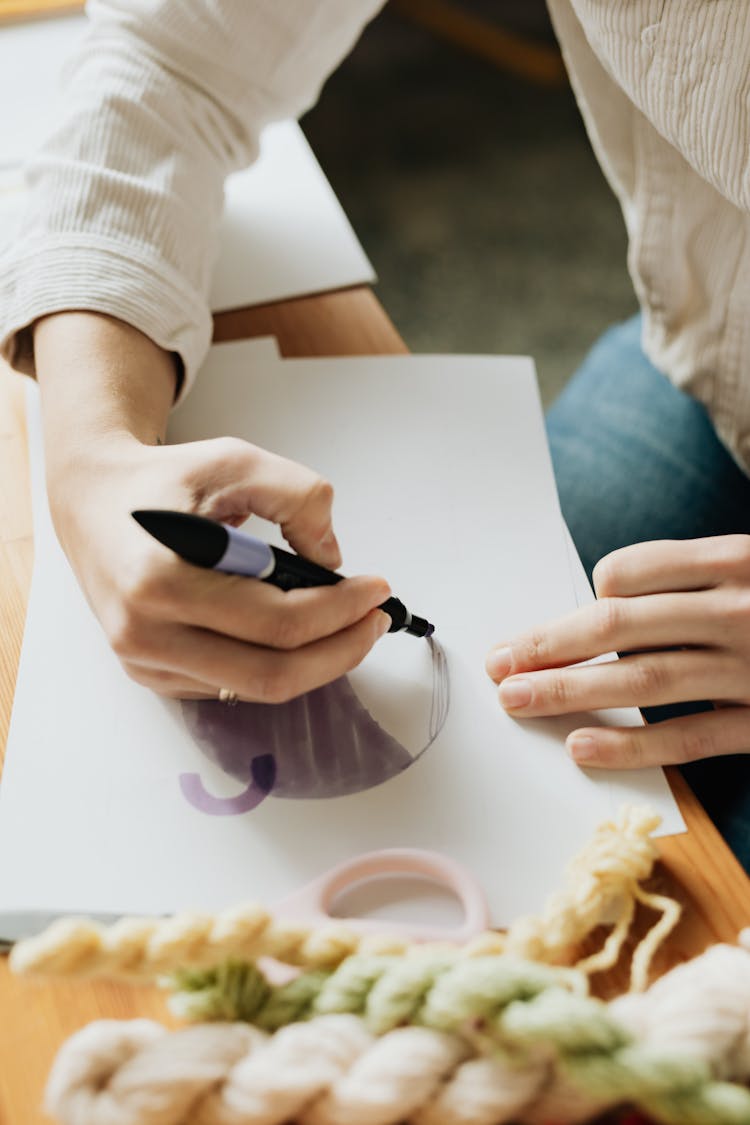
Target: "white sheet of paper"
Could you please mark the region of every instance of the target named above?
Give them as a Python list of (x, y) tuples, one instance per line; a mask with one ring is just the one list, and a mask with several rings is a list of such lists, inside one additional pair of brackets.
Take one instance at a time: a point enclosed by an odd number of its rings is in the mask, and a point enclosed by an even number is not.
[[(254, 165), (229, 177), (225, 188), (225, 209), (220, 229), (218, 257), (209, 299), (213, 311), (247, 306), (374, 281), (376, 276), (343, 210), (296, 121), (284, 121), (268, 127), (262, 136), (260, 156)], [(53, 125), (59, 105), (59, 86), (64, 63), (85, 31), (86, 17), (72, 16), (7, 26), (0, 29), (0, 104), (13, 110), (0, 113), (0, 172), (17, 167), (33, 154)], [(23, 185), (17, 173), (11, 180), (0, 178), (0, 250), (10, 243), (18, 229), (24, 206)]]
[[(440, 849), (466, 864), (483, 881), (498, 925), (538, 906), (559, 881), (563, 864), (626, 799), (652, 804), (663, 813), (667, 832), (684, 827), (661, 774), (601, 774), (580, 772), (563, 753), (563, 741), (576, 718), (517, 723), (503, 713), (481, 668), (489, 645), (575, 605), (568, 556), (545, 440), (532, 363), (523, 359), (419, 357), (278, 361), (245, 342), (214, 347), (198, 385), (173, 419), (173, 440), (234, 433), (316, 467), (337, 484), (336, 521), (348, 572), (382, 572), (411, 609), (436, 621), (450, 671), (450, 706), (443, 728), (429, 749), (408, 768), (367, 791), (320, 800), (271, 794), (244, 816), (211, 816), (188, 803), (178, 778), (196, 775), (207, 793), (221, 800), (246, 788), (205, 757), (186, 729), (181, 705), (159, 699), (125, 678), (79, 591), (52, 532), (44, 500), (38, 420), (32, 399), (30, 426), (35, 507), (36, 565), (0, 800), (0, 854), (14, 858), (0, 870), (0, 911), (25, 909), (158, 912), (187, 907), (216, 909), (247, 898), (276, 899), (342, 859), (384, 845)], [(412, 753), (422, 746), (431, 705), (426, 644), (398, 634), (384, 638), (350, 680), (376, 720)], [(286, 784), (286, 763), (280, 755), (277, 779)]]

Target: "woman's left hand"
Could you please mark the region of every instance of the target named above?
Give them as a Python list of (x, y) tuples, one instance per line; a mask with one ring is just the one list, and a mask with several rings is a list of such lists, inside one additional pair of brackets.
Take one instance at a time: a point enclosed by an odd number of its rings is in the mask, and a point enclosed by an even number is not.
[[(570, 733), (566, 746), (573, 759), (586, 767), (629, 768), (671, 764), (750, 750), (750, 535), (731, 535), (693, 540), (648, 542), (621, 549), (600, 560), (593, 573), (597, 602), (496, 647), (487, 658), (487, 672), (498, 685), (501, 705), (515, 718), (549, 716), (615, 707), (649, 707), (663, 704), (707, 700), (718, 704), (718, 709), (635, 728), (586, 727)], [(626, 654), (619, 660), (569, 667), (613, 651)]]

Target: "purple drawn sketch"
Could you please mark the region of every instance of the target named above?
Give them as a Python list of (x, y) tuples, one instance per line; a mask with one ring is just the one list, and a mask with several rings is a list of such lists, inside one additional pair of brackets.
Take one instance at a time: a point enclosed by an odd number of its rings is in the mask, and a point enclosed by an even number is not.
[(180, 774), (179, 781), (183, 795), (194, 808), (209, 815), (239, 815), (253, 810), (268, 796), (310, 799), (347, 796), (380, 784), (402, 772), (427, 750), (443, 727), (449, 709), (449, 683), (446, 657), (440, 645), (430, 639), (432, 682), (427, 742), (413, 754), (375, 720), (345, 677), (283, 704), (239, 703), (231, 706), (216, 700), (182, 701), (182, 713), (188, 730), (202, 752), (226, 773), (246, 786), (239, 795), (219, 798), (206, 790), (198, 773)]

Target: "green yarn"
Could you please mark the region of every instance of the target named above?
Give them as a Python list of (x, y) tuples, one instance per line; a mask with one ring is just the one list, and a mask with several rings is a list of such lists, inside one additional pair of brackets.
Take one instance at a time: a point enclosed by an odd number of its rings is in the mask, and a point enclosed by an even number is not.
[(301, 975), (282, 986), (275, 988), (260, 1008), (252, 1022), (264, 1030), (271, 1032), (289, 1024), (310, 1018), (315, 1012), (315, 1004), (327, 975), (324, 971), (316, 971)]
[(604, 1003), (587, 996), (572, 996), (558, 987), (515, 1000), (507, 1006), (502, 1015), (502, 1032), (514, 1041), (525, 1044), (550, 1043), (561, 1053), (573, 1057), (603, 1053), (610, 1054), (631, 1042), (631, 1036), (612, 1020)]
[(331, 975), (314, 1004), (315, 1014), (350, 1012), (364, 1015), (369, 1029), (379, 1036), (399, 1026), (420, 1022), (420, 1012), (427, 996), (451, 963), (448, 959), (410, 959), (404, 958), (351, 956)]
[(303, 973), (284, 985), (271, 986), (255, 964), (230, 962), (209, 970), (179, 972), (172, 979), (176, 990), (172, 1006), (180, 1015), (192, 1020), (242, 1020), (270, 1030), (298, 1020), (333, 1012), (361, 1015), (376, 1035), (410, 1023), (447, 1031), (489, 1028), (498, 1014), (514, 1001), (525, 1001), (565, 983), (569, 975), (562, 970), (509, 958), (481, 957), (458, 960), (448, 957), (404, 957), (355, 955), (345, 959), (336, 970)]
[(185, 970), (173, 975), (171, 984), (177, 989), (169, 1004), (177, 1015), (191, 1021), (241, 1021), (251, 1023), (267, 1031), (274, 1031), (281, 1027), (310, 1017), (312, 1007), (328, 974), (322, 971), (301, 974), (284, 985), (272, 988), (263, 973), (253, 963), (227, 962), (222, 965), (208, 970)]
[(310, 1014), (347, 1013), (362, 1013), (369, 997), (379, 981), (387, 979), (389, 968), (393, 967), (393, 958), (377, 956), (364, 957), (355, 955), (345, 959), (336, 971), (328, 973), (314, 1002), (314, 1011)]
[(488, 956), (448, 961), (436, 979), (434, 986), (426, 997), (415, 1021), (439, 1030), (452, 1031), (471, 1026), (492, 1026), (493, 1031), (497, 1032), (496, 1018), (514, 1001), (526, 1002), (551, 989), (580, 989), (580, 979), (566, 970), (509, 957)]
[(208, 969), (190, 969), (182, 970), (168, 978), (171, 985), (176, 991), (169, 1002), (175, 1014), (192, 1021), (225, 1021), (240, 1020), (246, 1022), (255, 1022), (255, 1016), (270, 999), (272, 989), (262, 973), (255, 965), (232, 961), (227, 961), (221, 965)]
[(565, 970), (503, 956), (454, 958), (427, 954), (413, 957), (355, 955), (344, 960), (336, 970), (303, 973), (280, 987), (270, 984), (256, 965), (231, 963), (206, 971), (177, 973), (172, 1007), (181, 1015), (194, 1020), (241, 1019), (269, 1031), (324, 1013), (359, 1014), (373, 1033), (380, 1035), (405, 1024), (419, 1025), (462, 1036), (485, 1052), (498, 1051), (523, 1063), (524, 1056), (548, 1055), (575, 1089), (606, 1106), (630, 1102), (666, 1125), (750, 1125), (750, 1091), (741, 1086), (714, 1080), (705, 1061), (669, 1052), (669, 1045), (639, 1044), (610, 1014), (607, 1004), (581, 992), (581, 979)]

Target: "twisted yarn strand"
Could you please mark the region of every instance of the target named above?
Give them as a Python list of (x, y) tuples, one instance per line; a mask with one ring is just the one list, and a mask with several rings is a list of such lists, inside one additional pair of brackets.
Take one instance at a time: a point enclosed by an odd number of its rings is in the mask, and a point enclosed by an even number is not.
[(541, 915), (522, 917), (511, 926), (505, 938), (504, 947), (507, 952), (541, 962), (555, 962), (601, 923), (613, 923), (614, 927), (600, 951), (577, 962), (576, 967), (589, 974), (607, 970), (617, 962), (632, 921), (636, 900), (660, 913), (662, 917), (641, 942), (631, 961), (631, 989), (641, 991), (646, 985), (651, 961), (658, 946), (679, 921), (681, 907), (673, 900), (646, 892), (639, 886), (651, 873), (658, 854), (657, 846), (651, 835), (660, 823), (660, 817), (647, 809), (630, 807), (623, 810), (617, 819), (600, 825), (590, 842), (567, 866), (563, 888), (550, 897)]
[[(183, 969), (207, 969), (229, 960), (251, 962), (265, 956), (305, 969), (331, 969), (353, 954), (407, 954), (413, 945), (398, 935), (361, 935), (344, 921), (315, 927), (274, 920), (270, 912), (254, 903), (212, 915), (185, 913), (168, 918), (124, 918), (107, 927), (85, 919), (59, 919), (41, 934), (17, 944), (11, 954), (11, 967), (16, 973), (55, 976), (110, 977), (140, 982), (156, 979)], [(504, 953), (546, 963), (558, 963), (599, 924), (614, 925), (602, 949), (577, 965), (587, 973), (605, 970), (617, 962), (638, 900), (660, 912), (663, 917), (644, 938), (633, 956), (631, 987), (644, 988), (654, 951), (678, 921), (680, 909), (672, 900), (646, 893), (639, 884), (650, 875), (658, 852), (650, 835), (659, 824), (659, 816), (640, 808), (626, 808), (616, 820), (600, 826), (591, 841), (567, 867), (564, 888), (550, 898), (541, 915), (521, 918), (504, 934), (489, 931), (465, 945), (458, 956), (470, 957)]]
[[(326, 977), (316, 995), (329, 1007), (354, 1007), (357, 995), (380, 996), (377, 1005), (356, 1001), (366, 1016), (332, 1012), (286, 1026), (271, 1035), (242, 1023), (203, 1024), (170, 1034), (148, 1021), (93, 1023), (66, 1042), (53, 1067), (47, 1094), (48, 1109), (65, 1125), (273, 1125), (294, 1119), (301, 1125), (397, 1125), (500, 1125), (512, 1121), (535, 1125), (551, 1121), (572, 1125), (618, 1104), (634, 1104), (665, 1125), (749, 1125), (750, 1091), (737, 1084), (750, 1078), (750, 954), (742, 948), (715, 946), (700, 958), (667, 974), (648, 990), (607, 1004), (563, 986), (552, 968), (518, 962), (501, 977), (480, 960), (452, 964), (425, 988), (425, 980), (388, 982), (389, 968), (361, 964), (327, 993), (338, 972)], [(396, 1027), (376, 1039), (371, 1027), (391, 1027), (407, 1013), (411, 1002), (414, 1025)]]
[(86, 919), (63, 918), (56, 921), (42, 933), (17, 944), (11, 952), (10, 966), (15, 973), (50, 976), (107, 977), (138, 982), (149, 981), (187, 966), (198, 968), (211, 966), (230, 958), (250, 961), (267, 956), (294, 966), (331, 968), (361, 948), (395, 953), (406, 952), (411, 943), (402, 938), (374, 935), (361, 936), (343, 922), (317, 927), (275, 920), (267, 910), (253, 903), (213, 915), (184, 913), (165, 919), (124, 917), (108, 927)]
[(421, 1024), (447, 1031), (483, 1026), (491, 1016), (516, 1000), (527, 1000), (550, 988), (562, 988), (585, 995), (588, 980), (574, 970), (542, 965), (506, 956), (462, 959), (422, 955), (408, 958), (354, 955), (329, 974), (321, 971), (301, 975), (282, 985), (272, 986), (257, 966), (233, 963), (201, 973), (186, 972), (175, 977), (177, 989), (169, 1004), (178, 1016), (191, 1020), (241, 1019), (271, 1032), (286, 1024), (324, 1014), (361, 1014), (372, 1033), (382, 1034), (404, 1024)]

